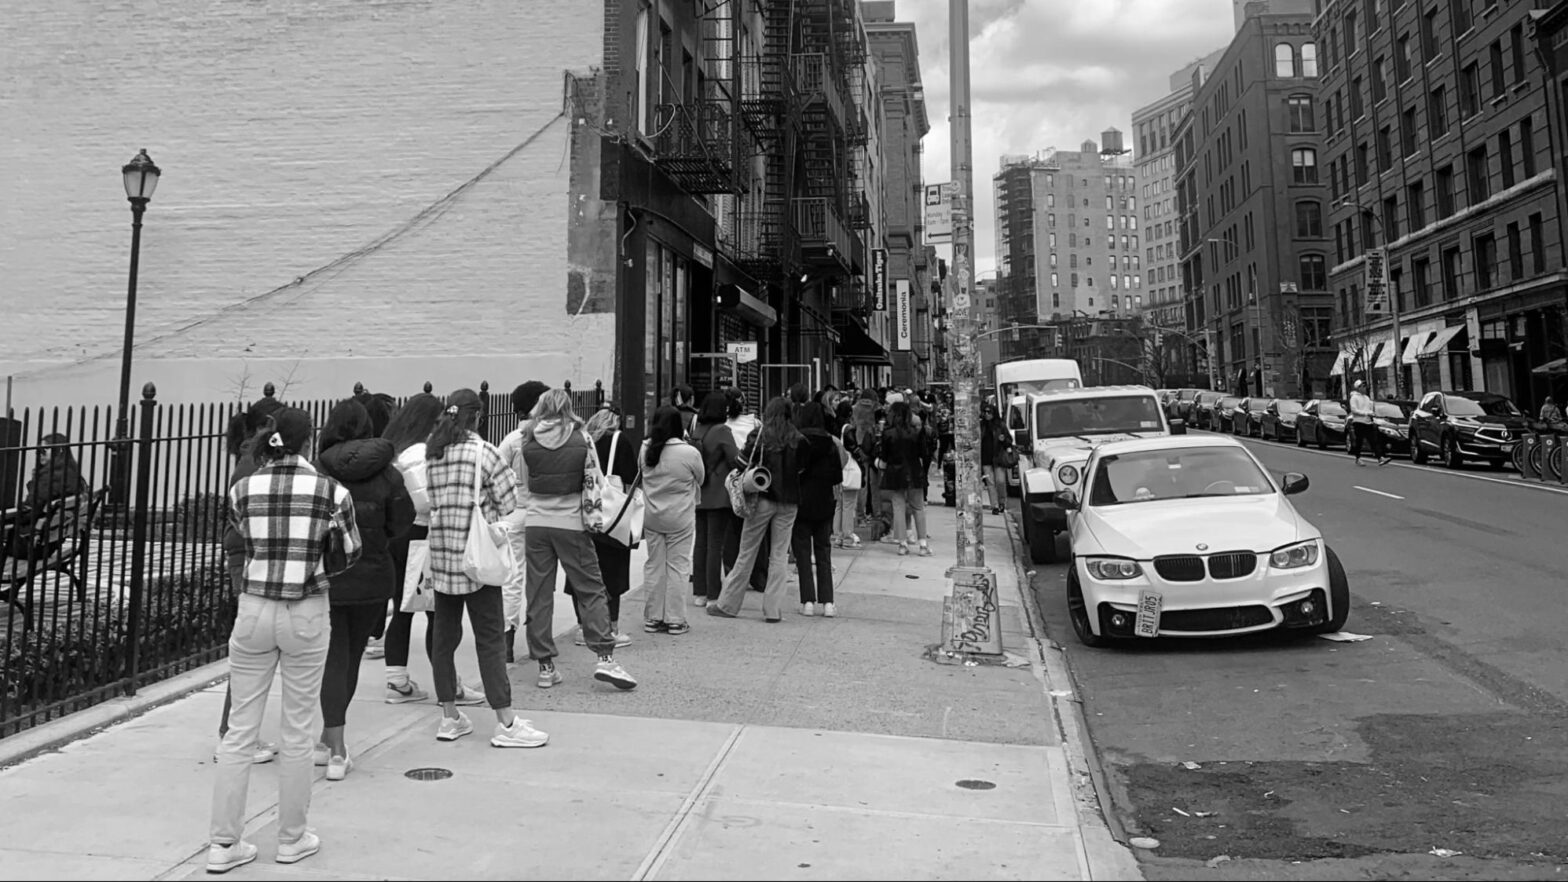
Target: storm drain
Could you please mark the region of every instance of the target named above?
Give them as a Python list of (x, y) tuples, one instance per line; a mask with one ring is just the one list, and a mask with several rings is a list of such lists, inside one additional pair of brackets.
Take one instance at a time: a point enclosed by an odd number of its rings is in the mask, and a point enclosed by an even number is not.
[(405, 777), (417, 781), (435, 781), (448, 779), (454, 774), (449, 769), (434, 767), (424, 767), (409, 770), (405, 772)]
[(956, 786), (962, 789), (973, 790), (990, 790), (995, 789), (996, 785), (994, 782), (976, 779), (963, 779), (955, 782)]

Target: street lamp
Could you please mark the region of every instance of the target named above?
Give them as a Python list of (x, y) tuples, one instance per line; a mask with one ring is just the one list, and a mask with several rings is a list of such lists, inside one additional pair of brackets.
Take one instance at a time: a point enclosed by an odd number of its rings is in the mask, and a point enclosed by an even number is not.
[[(157, 186), (162, 171), (152, 161), (146, 150), (142, 149), (122, 170), (123, 181), (133, 218), (125, 326), (119, 389), (116, 441), (125, 442), (129, 437), (128, 409), (139, 260), (139, 252), (143, 214)], [(129, 458), (127, 445), (122, 443), (115, 446), (116, 458), (112, 468), (111, 484), (115, 503), (126, 502), (129, 483)]]
[[(1392, 339), (1391, 344), (1394, 348), (1394, 358), (1391, 371), (1393, 382), (1395, 398), (1403, 398), (1403, 353), (1401, 349), (1402, 335), (1400, 310), (1398, 292), (1388, 291), (1387, 296), (1391, 323)], [(1330, 203), (1332, 207), (1355, 207), (1365, 220), (1369, 220), (1375, 225), (1378, 239), (1387, 242), (1383, 225), (1375, 211), (1348, 197), (1342, 197)], [(1376, 388), (1372, 376), (1373, 366), (1368, 362), (1364, 366), (1370, 393)]]

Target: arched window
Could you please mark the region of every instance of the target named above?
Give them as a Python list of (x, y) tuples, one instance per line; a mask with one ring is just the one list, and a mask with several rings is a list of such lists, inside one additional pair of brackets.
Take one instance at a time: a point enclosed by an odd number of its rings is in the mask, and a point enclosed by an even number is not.
[(1306, 78), (1317, 78), (1319, 74), (1315, 47), (1314, 43), (1308, 42), (1301, 45), (1301, 75)]
[(1316, 158), (1316, 151), (1312, 148), (1294, 148), (1291, 152), (1293, 172), (1293, 182), (1297, 184), (1314, 184), (1318, 182)]
[(1324, 256), (1315, 254), (1309, 254), (1300, 256), (1299, 263), (1299, 286), (1301, 291), (1317, 291), (1326, 290), (1327, 283), (1326, 260)]
[(1275, 48), (1275, 55), (1276, 77), (1291, 78), (1296, 77), (1295, 64), (1295, 50), (1291, 43), (1278, 43)]

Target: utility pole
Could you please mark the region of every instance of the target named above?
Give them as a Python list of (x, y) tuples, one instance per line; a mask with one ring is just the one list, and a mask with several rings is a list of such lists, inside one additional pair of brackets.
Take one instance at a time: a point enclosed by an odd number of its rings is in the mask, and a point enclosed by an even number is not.
[(972, 290), (974, 271), (972, 134), (969, 49), (968, 0), (949, 0), (951, 182), (953, 189), (953, 264), (944, 293), (950, 300), (949, 372), (954, 396), (955, 477), (957, 501), (956, 564), (948, 573), (952, 580), (952, 596), (944, 602), (943, 643), (949, 653), (1001, 655), (1000, 614), (995, 575), (984, 563), (979, 424), (981, 397), (977, 360), (976, 309)]

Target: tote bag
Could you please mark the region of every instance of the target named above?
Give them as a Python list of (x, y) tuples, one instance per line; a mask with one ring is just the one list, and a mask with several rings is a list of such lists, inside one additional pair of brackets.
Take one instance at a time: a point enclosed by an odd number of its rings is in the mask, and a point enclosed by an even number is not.
[(755, 513), (757, 497), (754, 491), (750, 489), (749, 479), (755, 466), (750, 464), (756, 462), (761, 452), (762, 446), (760, 437), (746, 468), (732, 469), (725, 479), (726, 490), (729, 496), (734, 514), (744, 519), (749, 518)]
[[(601, 462), (600, 470), (605, 476), (605, 485), (601, 493), (601, 500), (607, 521), (602, 535), (619, 545), (628, 548), (635, 548), (642, 540), (646, 505), (645, 495), (641, 487), (641, 468), (629, 489), (625, 487), (621, 478), (606, 471)], [(622, 433), (618, 429), (613, 437), (610, 451), (611, 467), (615, 466), (618, 444)], [(597, 461), (597, 446), (591, 446), (594, 455)]]
[(489, 523), (484, 516), (481, 504), (482, 476), (482, 461), (475, 461), (474, 503), (462, 559), (464, 574), (482, 585), (502, 585), (510, 578), (515, 566), (512, 550), (504, 527)]
[(423, 612), (432, 612), (434, 608), (433, 592), (429, 580), (429, 547), (427, 539), (410, 540), (406, 570), (399, 610), (406, 613)]
[[(841, 486), (844, 491), (857, 491), (862, 488), (863, 480), (863, 473), (855, 455), (847, 453), (847, 448), (840, 439), (840, 448), (844, 453), (846, 458), (842, 467), (842, 477)], [(847, 426), (845, 432), (849, 431)]]

